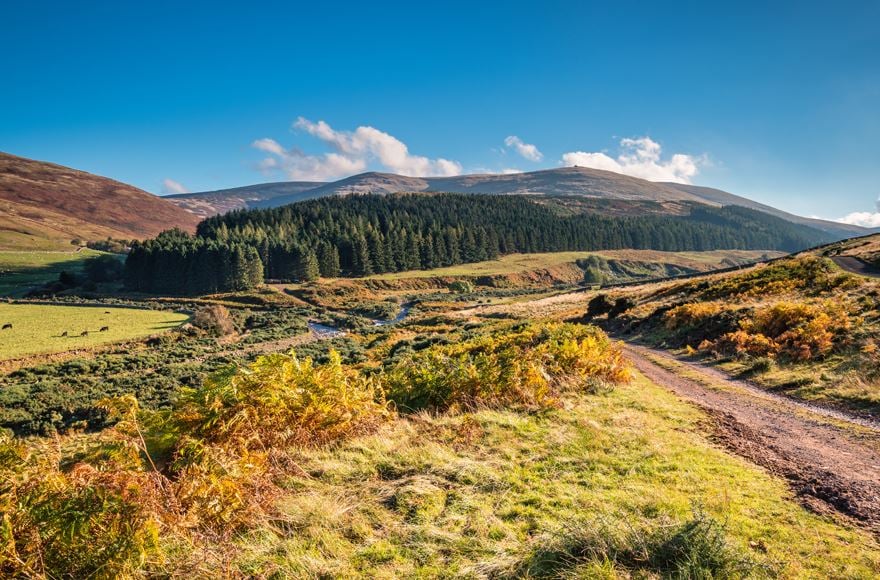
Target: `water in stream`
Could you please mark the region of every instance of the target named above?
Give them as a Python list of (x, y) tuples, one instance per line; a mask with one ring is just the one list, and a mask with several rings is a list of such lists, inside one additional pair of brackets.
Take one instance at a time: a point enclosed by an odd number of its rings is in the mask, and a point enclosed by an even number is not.
[[(308, 321), (308, 328), (320, 339), (329, 339), (344, 336), (348, 332), (335, 327), (312, 321)], [(398, 314), (392, 319), (385, 320), (379, 319), (373, 319), (372, 321), (375, 326), (384, 326), (401, 322), (408, 316), (412, 308), (412, 304), (404, 304), (401, 308)]]

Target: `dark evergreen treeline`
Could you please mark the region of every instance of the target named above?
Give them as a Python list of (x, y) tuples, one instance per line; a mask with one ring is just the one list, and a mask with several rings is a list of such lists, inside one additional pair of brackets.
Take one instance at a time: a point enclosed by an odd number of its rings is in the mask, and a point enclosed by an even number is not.
[(194, 237), (176, 229), (163, 232), (155, 239), (133, 244), (125, 263), (125, 283), (128, 288), (145, 292), (179, 294), (203, 294), (251, 289), (263, 282), (263, 264), (255, 248), (243, 243), (215, 240), (203, 237)]
[(165, 233), (154, 240), (134, 245), (127, 261), (127, 281), (132, 288), (146, 291), (199, 293), (249, 288), (265, 279), (311, 281), (320, 276), (353, 276), (431, 268), (481, 261), (510, 253), (633, 248), (681, 251), (724, 249), (770, 249), (793, 251), (826, 241), (825, 233), (747, 208), (731, 206), (720, 208), (694, 205), (688, 216), (648, 215), (629, 217), (612, 217), (593, 214), (564, 215), (522, 196), (440, 194), (405, 194), (382, 196), (369, 195), (323, 198), (270, 209), (237, 211), (203, 220), (194, 238), (180, 232)]

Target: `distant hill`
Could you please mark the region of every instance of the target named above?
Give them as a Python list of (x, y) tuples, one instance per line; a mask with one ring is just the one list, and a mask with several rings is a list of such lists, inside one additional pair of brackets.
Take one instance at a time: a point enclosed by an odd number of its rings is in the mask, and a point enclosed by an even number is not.
[[(657, 202), (689, 201), (707, 203), (703, 198), (661, 183), (652, 182), (608, 171), (577, 167), (568, 167), (555, 169), (513, 174), (479, 174), (451, 177), (423, 178), (373, 172), (361, 174), (323, 185), (301, 194), (311, 197), (372, 193), (429, 192), (440, 192), (486, 194), (514, 194), (556, 196), (583, 196), (608, 199), (635, 200), (651, 200)], [(279, 197), (263, 203), (263, 207), (290, 203), (295, 200)]]
[(176, 226), (192, 232), (199, 221), (196, 216), (156, 196), (127, 184), (55, 164), (28, 159), (0, 152), (0, 249), (69, 249), (71, 239), (96, 240), (110, 237), (126, 239), (141, 239), (154, 236), (163, 230)]
[(645, 212), (675, 214), (688, 213), (687, 204), (698, 203), (714, 206), (736, 205), (758, 210), (800, 225), (808, 225), (838, 238), (863, 235), (872, 231), (858, 226), (797, 216), (734, 194), (711, 188), (673, 183), (653, 182), (608, 171), (579, 167), (567, 167), (540, 171), (510, 174), (481, 174), (433, 178), (411, 177), (388, 173), (368, 172), (328, 183), (311, 184), (307, 182), (269, 183), (212, 192), (174, 196), (169, 199), (203, 217), (239, 208), (268, 208), (326, 196), (374, 193), (381, 194), (408, 192), (439, 192), (489, 194), (522, 194), (567, 199), (565, 207), (614, 215), (641, 215)]
[(163, 197), (168, 201), (202, 218), (238, 209), (254, 207), (265, 202), (271, 202), (274, 198), (282, 197), (286, 200), (299, 200), (295, 196), (304, 191), (312, 190), (324, 184), (322, 182), (300, 181), (302, 182), (276, 182), (205, 192), (169, 195)]
[(810, 226), (840, 237), (847, 237), (864, 235), (871, 230), (860, 226), (812, 218), (798, 216), (749, 199), (744, 197), (713, 188), (674, 183), (663, 183), (667, 186), (696, 196), (703, 199), (707, 202), (725, 205), (738, 205), (771, 214), (791, 222)]

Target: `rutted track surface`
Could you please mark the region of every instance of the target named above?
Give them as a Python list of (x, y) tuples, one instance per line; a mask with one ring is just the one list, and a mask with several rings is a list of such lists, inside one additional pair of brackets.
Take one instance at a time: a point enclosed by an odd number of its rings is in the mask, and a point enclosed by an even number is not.
[[(636, 368), (653, 382), (700, 406), (712, 416), (713, 429), (719, 442), (739, 455), (787, 479), (794, 491), (805, 504), (818, 511), (835, 511), (850, 517), (876, 533), (880, 533), (880, 425), (764, 392), (756, 387), (731, 379), (712, 369), (678, 361), (660, 351), (628, 344), (625, 351)], [(675, 370), (666, 370), (658, 362), (674, 366)]]
[(842, 269), (854, 274), (876, 278), (880, 278), (880, 269), (858, 258), (851, 256), (834, 256), (830, 258)]

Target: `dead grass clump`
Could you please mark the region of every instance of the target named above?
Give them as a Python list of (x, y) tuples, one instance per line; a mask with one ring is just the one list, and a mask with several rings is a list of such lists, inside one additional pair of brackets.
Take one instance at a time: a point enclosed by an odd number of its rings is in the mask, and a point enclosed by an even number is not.
[(770, 570), (758, 566), (749, 554), (728, 541), (726, 525), (696, 508), (692, 518), (682, 522), (671, 522), (645, 528), (628, 528), (619, 522), (612, 526), (602, 522), (571, 522), (556, 535), (539, 537), (535, 548), (528, 556), (510, 568), (496, 575), (503, 577), (615, 577), (712, 578), (738, 578), (769, 575)]

